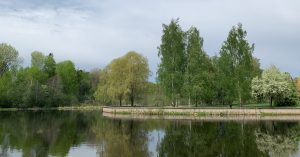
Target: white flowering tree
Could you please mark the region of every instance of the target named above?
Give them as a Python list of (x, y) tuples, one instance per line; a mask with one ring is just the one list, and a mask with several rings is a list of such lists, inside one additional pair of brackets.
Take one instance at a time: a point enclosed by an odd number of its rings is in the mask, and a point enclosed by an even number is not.
[(290, 74), (286, 73), (282, 73), (277, 67), (273, 66), (263, 71), (263, 72), (261, 77), (255, 77), (252, 81), (252, 95), (257, 98), (262, 97), (268, 98), (270, 100), (270, 104), (271, 108), (274, 100), (275, 100), (279, 102), (283, 102), (285, 100), (293, 100), (294, 98), (295, 92), (296, 90), (291, 77)]

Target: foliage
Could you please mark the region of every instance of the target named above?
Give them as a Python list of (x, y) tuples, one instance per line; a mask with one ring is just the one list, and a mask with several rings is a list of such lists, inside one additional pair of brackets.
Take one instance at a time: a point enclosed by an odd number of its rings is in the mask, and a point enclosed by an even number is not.
[[(132, 51), (121, 57), (115, 59), (103, 69), (99, 69), (88, 72), (83, 70), (77, 69), (72, 61), (63, 61), (57, 64), (52, 53), (46, 56), (42, 52), (36, 51), (32, 52), (31, 57), (31, 67), (19, 67), (20, 60), (17, 50), (8, 44), (0, 44), (0, 107), (50, 107), (55, 106), (70, 105), (78, 102), (83, 103), (95, 102), (108, 105), (116, 104), (147, 105), (154, 105), (158, 106), (171, 105), (175, 106), (182, 105), (226, 105), (252, 103), (253, 97), (263, 103), (264, 98), (268, 98), (278, 106), (295, 105), (297, 96), (297, 88), (299, 95), (300, 81), (293, 82), (289, 73), (271, 74), (263, 74), (268, 76), (260, 77), (262, 72), (259, 60), (253, 56), (254, 44), (249, 44), (246, 38), (247, 33), (240, 24), (233, 26), (224, 42), (218, 56), (209, 57), (204, 50), (203, 42), (204, 40), (200, 35), (199, 31), (196, 27), (192, 27), (187, 31), (182, 30), (177, 19), (173, 19), (168, 25), (163, 24), (161, 43), (158, 48), (158, 56), (160, 61), (158, 66), (156, 82), (149, 82), (148, 79), (150, 73), (147, 59), (136, 52)], [(262, 86), (262, 81), (266, 84), (273, 84)], [(269, 81), (270, 77), (276, 82)], [(269, 69), (263, 73), (268, 73)]]
[(126, 94), (131, 102), (131, 106), (135, 105), (134, 104), (135, 99), (139, 97), (144, 91), (146, 89), (149, 75), (150, 72), (147, 59), (141, 55), (133, 51), (131, 51), (126, 54), (123, 59), (124, 59), (126, 64), (125, 66), (126, 70), (125, 74), (124, 83), (126, 86)]
[(51, 77), (55, 75), (56, 67), (56, 63), (54, 59), (54, 56), (51, 52), (45, 59), (45, 61), (43, 69), (48, 75), (48, 77)]
[(78, 86), (78, 100), (81, 102), (92, 100), (92, 95), (94, 92), (94, 90), (92, 88), (93, 85), (92, 84), (91, 74), (82, 70), (77, 70), (77, 77), (76, 75), (77, 82), (76, 82)]
[(165, 91), (165, 94), (171, 99), (173, 107), (178, 103), (178, 99), (182, 96), (182, 89), (184, 82), (184, 76), (186, 64), (185, 41), (185, 34), (182, 30), (178, 23), (178, 20), (172, 20), (169, 25), (163, 25), (163, 34), (161, 40), (161, 44), (159, 48), (158, 56), (160, 57), (161, 61), (159, 65), (157, 73), (158, 73), (158, 80), (162, 86)]
[(45, 59), (46, 59), (45, 55), (41, 52), (37, 51), (35, 51), (31, 53), (31, 67), (35, 67), (39, 69), (42, 69), (44, 67), (45, 63)]
[(277, 67), (273, 66), (272, 66), (264, 71), (263, 72), (261, 78), (257, 77), (255, 77), (252, 81), (252, 92), (253, 96), (257, 98), (262, 96), (268, 98), (270, 101), (270, 106), (272, 106), (273, 102), (274, 99), (277, 106), (295, 105), (296, 103), (296, 90), (295, 86), (291, 77), (288, 73), (282, 73)]
[(299, 99), (300, 95), (300, 78), (298, 78), (300, 77), (296, 78), (295, 82), (298, 96)]
[(259, 71), (259, 66), (258, 60), (254, 60), (252, 54), (254, 50), (254, 44), (250, 45), (246, 39), (247, 32), (242, 28), (242, 24), (237, 24), (239, 25), (233, 27), (230, 31), (227, 39), (224, 43), (220, 51), (219, 66), (220, 78), (219, 80), (221, 85), (221, 89), (224, 97), (224, 101), (230, 104), (234, 101), (237, 100), (239, 103), (241, 105), (251, 98), (251, 82), (253, 77), (257, 76), (257, 71)]
[(111, 62), (100, 74), (100, 82), (98, 87), (95, 93), (95, 97), (103, 102), (111, 102), (118, 99), (120, 107), (122, 105), (122, 101), (126, 96), (131, 103), (132, 107), (136, 99), (144, 92), (147, 82), (149, 76), (149, 72), (148, 62), (146, 58), (139, 54), (135, 52), (131, 51), (124, 56), (116, 59)]
[(183, 88), (189, 100), (189, 105), (191, 104), (190, 102), (191, 98), (196, 106), (200, 101), (211, 104), (212, 102), (213, 96), (213, 92), (214, 88), (212, 88), (212, 84), (211, 80), (213, 80), (212, 75), (213, 77), (213, 69), (212, 64), (207, 54), (204, 52), (203, 47), (203, 38), (201, 38), (199, 32), (195, 27), (191, 27), (189, 31), (187, 33), (187, 49), (186, 47), (187, 55), (187, 61), (185, 75), (185, 82)]
[(20, 60), (18, 56), (19, 53), (18, 52), (15, 48), (7, 44), (3, 43), (1, 43), (0, 46), (0, 76), (1, 76), (7, 71), (14, 69), (16, 69), (19, 64)]
[(64, 92), (68, 94), (78, 95), (78, 89), (79, 91), (77, 76), (77, 71), (76, 71), (74, 63), (71, 61), (65, 61), (58, 63), (56, 66), (56, 72), (61, 79), (63, 86)]
[[(31, 54), (32, 60), (31, 67), (21, 68), (16, 69), (15, 66), (10, 66), (11, 68), (6, 70), (0, 77), (0, 107), (53, 107), (72, 104), (78, 101), (82, 102), (87, 99), (92, 100), (91, 81), (89, 75), (89, 73), (75, 69), (75, 65), (70, 61), (66, 61), (56, 64), (53, 54), (49, 54), (46, 58), (43, 53), (36, 51)], [(12, 48), (5, 48), (11, 51), (16, 49)]]

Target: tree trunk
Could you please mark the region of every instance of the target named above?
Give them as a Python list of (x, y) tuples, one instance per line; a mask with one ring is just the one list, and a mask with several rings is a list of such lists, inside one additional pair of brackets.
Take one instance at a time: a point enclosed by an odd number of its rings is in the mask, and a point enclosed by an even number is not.
[(119, 105), (122, 106), (122, 100), (123, 99), (119, 98)]
[(134, 96), (131, 96), (131, 106), (134, 106)]
[[(238, 94), (240, 107), (242, 107), (242, 102), (241, 89), (238, 89)], [(240, 84), (239, 80), (238, 83), (239, 84)], [(240, 86), (239, 85), (239, 87), (240, 87)]]
[(270, 98), (270, 107), (272, 107), (273, 99), (272, 95)]
[(172, 95), (171, 94), (172, 99), (171, 97), (172, 101), (171, 99), (172, 102), (172, 106), (175, 107), (174, 96), (174, 89), (173, 76), (172, 77), (172, 91), (171, 89)]
[(244, 106), (242, 104), (242, 99), (240, 95), (240, 101), (239, 99), (240, 103), (240, 107)]
[(190, 94), (189, 97), (188, 104), (190, 108), (191, 101)]
[(37, 97), (38, 93), (38, 89), (39, 83), (40, 82), (36, 81), (35, 92), (35, 103), (37, 103), (38, 95)]

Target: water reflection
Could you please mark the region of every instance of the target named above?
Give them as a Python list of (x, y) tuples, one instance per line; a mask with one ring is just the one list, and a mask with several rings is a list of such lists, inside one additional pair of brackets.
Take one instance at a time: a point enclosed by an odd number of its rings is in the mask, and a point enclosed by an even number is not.
[(55, 156), (59, 157), (72, 156), (82, 156), (129, 157), (136, 156), (140, 157), (157, 156), (163, 156), (180, 157), (187, 156), (194, 157), (198, 156), (205, 157), (215, 156), (226, 157), (238, 157), (269, 156), (276, 157), (295, 156), (299, 153), (300, 127), (299, 122), (280, 122), (276, 121), (256, 122), (255, 121), (249, 122), (242, 121), (238, 122), (207, 122), (183, 120), (114, 120), (102, 117), (101, 112), (73, 112), (63, 111), (29, 112), (19, 111), (17, 112), (0, 112), (0, 157), (6, 157), (11, 156), (15, 157), (19, 156), (26, 157), (38, 157)]

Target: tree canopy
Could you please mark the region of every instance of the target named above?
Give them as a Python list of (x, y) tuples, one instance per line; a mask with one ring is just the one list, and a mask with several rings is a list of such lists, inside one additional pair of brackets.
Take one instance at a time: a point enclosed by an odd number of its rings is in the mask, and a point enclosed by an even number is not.
[(222, 89), (224, 96), (225, 102), (231, 103), (237, 99), (240, 105), (241, 105), (251, 98), (251, 84), (252, 78), (256, 76), (257, 67), (253, 64), (256, 63), (252, 54), (254, 50), (254, 44), (250, 45), (246, 39), (247, 32), (242, 28), (242, 24), (238, 24), (237, 26), (233, 26), (229, 33), (229, 34), (220, 51), (219, 66), (221, 75), (220, 81)]
[(1, 43), (0, 46), (0, 76), (1, 76), (7, 71), (11, 69), (15, 68), (19, 65), (20, 61), (19, 54), (17, 50), (13, 47), (10, 45), (3, 43)]
[(272, 107), (274, 99), (277, 105), (295, 105), (297, 96), (296, 89), (293, 81), (289, 73), (282, 73), (277, 67), (273, 66), (270, 67), (263, 72), (261, 77), (255, 77), (252, 81), (252, 92), (253, 96), (257, 98), (262, 96), (268, 98), (270, 101), (270, 106)]
[(182, 96), (182, 89), (184, 82), (184, 77), (186, 60), (185, 45), (185, 34), (182, 30), (178, 23), (178, 20), (172, 20), (169, 25), (163, 25), (163, 34), (161, 38), (161, 44), (159, 48), (158, 56), (160, 57), (161, 61), (158, 68), (158, 79), (165, 91), (165, 93), (171, 100), (172, 105), (174, 106), (178, 103), (178, 99)]
[[(101, 72), (100, 76), (100, 80), (102, 80), (97, 89), (95, 95), (96, 98), (105, 102), (111, 102), (118, 99), (120, 107), (122, 105), (123, 99), (127, 98), (130, 102), (132, 107), (136, 99), (143, 93), (145, 89), (147, 84), (150, 71), (149, 72), (148, 62), (146, 58), (134, 51), (129, 51), (125, 56), (118, 58), (114, 60)], [(110, 96), (110, 100), (106, 99)]]

